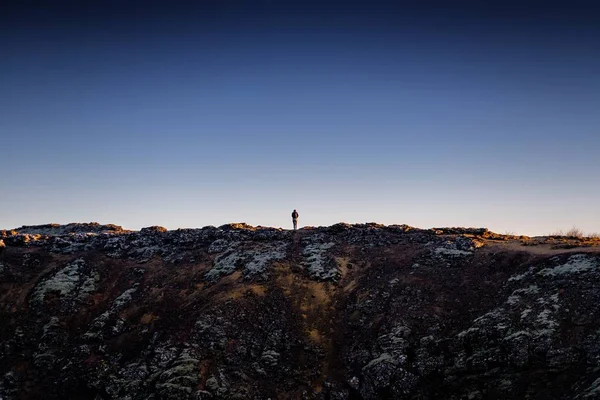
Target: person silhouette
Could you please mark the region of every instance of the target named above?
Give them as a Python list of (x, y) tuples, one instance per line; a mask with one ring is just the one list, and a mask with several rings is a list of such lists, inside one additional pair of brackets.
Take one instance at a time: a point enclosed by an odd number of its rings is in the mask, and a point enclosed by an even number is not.
[(299, 215), (295, 208), (291, 214), (293, 223), (293, 229), (296, 230), (297, 230), (297, 223)]

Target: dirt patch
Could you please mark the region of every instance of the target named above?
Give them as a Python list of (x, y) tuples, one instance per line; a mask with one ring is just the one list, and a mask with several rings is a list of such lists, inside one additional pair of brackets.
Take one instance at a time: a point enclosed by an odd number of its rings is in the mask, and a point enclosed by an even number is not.
[(147, 325), (151, 324), (151, 323), (157, 319), (159, 317), (152, 313), (144, 313), (140, 319), (140, 324)]
[(568, 248), (564, 248), (556, 247), (558, 244), (552, 244), (544, 243), (532, 245), (526, 245), (522, 242), (518, 241), (511, 241), (507, 242), (490, 242), (486, 245), (490, 251), (505, 251), (526, 252), (541, 255), (555, 255), (563, 253), (577, 253), (581, 252), (592, 253), (600, 253), (600, 245), (588, 246), (579, 246)]

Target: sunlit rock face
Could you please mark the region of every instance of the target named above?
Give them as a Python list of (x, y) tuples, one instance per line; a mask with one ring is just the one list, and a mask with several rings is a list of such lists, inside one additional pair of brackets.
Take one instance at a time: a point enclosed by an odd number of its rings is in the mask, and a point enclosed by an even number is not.
[(294, 231), (237, 224), (171, 231), (155, 226), (129, 232), (116, 225), (87, 224), (41, 225), (0, 232), (0, 399), (497, 399), (600, 399), (600, 247), (598, 241), (572, 238), (533, 238), (497, 235), (484, 229), (458, 228), (417, 229), (405, 225), (345, 224)]

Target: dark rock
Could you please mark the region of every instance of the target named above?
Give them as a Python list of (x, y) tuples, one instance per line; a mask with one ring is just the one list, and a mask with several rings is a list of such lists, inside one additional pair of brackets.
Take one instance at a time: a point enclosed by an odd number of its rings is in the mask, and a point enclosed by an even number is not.
[(64, 225), (56, 224), (51, 224), (28, 226), (23, 226), (14, 230), (20, 233), (48, 235), (66, 235), (72, 233), (100, 233), (104, 232), (117, 233), (127, 232), (120, 226), (111, 224), (102, 225), (96, 222), (91, 222), (89, 223), (72, 223)]
[[(21, 232), (2, 232), (0, 240), (10, 247), (0, 255), (0, 398), (211, 399), (248, 399), (285, 398), (340, 399), (593, 398), (600, 390), (598, 370), (600, 366), (600, 249), (586, 246), (586, 252), (553, 250), (529, 252), (529, 245), (513, 249), (493, 244), (501, 236), (479, 228), (447, 228), (423, 230), (402, 225), (344, 224), (291, 231), (243, 224), (168, 231), (153, 226), (134, 233), (116, 226), (91, 224), (25, 226)], [(552, 246), (545, 237), (532, 245)]]
[(231, 223), (220, 226), (219, 229), (227, 231), (232, 230), (248, 230), (252, 231), (257, 229), (256, 228), (248, 224), (244, 223)]
[(563, 368), (572, 366), (578, 364), (582, 358), (580, 352), (572, 348), (563, 348), (559, 349), (550, 349), (546, 355), (546, 361), (549, 367), (554, 367)]
[(12, 236), (7, 237), (4, 241), (9, 245), (12, 246), (26, 246), (32, 242), (37, 240), (41, 238), (41, 236), (40, 235), (36, 235), (24, 234), (19, 233), (19, 234)]
[(467, 234), (483, 236), (483, 237), (487, 236), (490, 232), (487, 228), (473, 228), (448, 227), (444, 228), (431, 228), (439, 234), (450, 235), (463, 235)]
[(159, 226), (149, 226), (151, 227), (146, 227), (141, 229), (140, 232), (142, 234), (148, 234), (163, 233), (168, 231), (165, 227)]
[(473, 239), (462, 236), (458, 236), (456, 240), (456, 249), (464, 251), (473, 251), (476, 247), (475, 243)]
[(0, 239), (5, 239), (9, 237), (14, 236), (18, 234), (18, 232), (14, 230), (0, 230)]

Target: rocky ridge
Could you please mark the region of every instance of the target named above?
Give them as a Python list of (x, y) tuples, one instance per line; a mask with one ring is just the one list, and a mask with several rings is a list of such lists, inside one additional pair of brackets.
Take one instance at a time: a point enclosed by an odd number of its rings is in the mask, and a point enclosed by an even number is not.
[(130, 232), (115, 225), (83, 224), (26, 226), (0, 234), (0, 399), (316, 399), (480, 399), (517, 398), (540, 399), (600, 399), (600, 244), (597, 240), (561, 237), (501, 236), (485, 229), (457, 228), (418, 229), (406, 225), (344, 224), (293, 231), (240, 224), (170, 231), (156, 226)]

